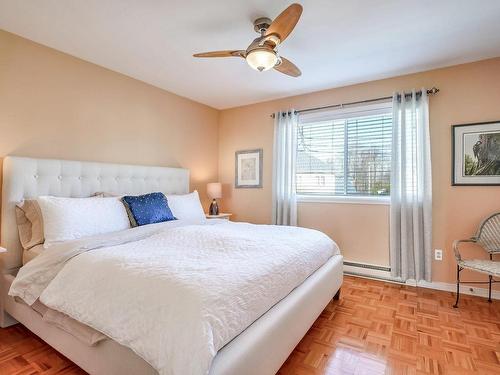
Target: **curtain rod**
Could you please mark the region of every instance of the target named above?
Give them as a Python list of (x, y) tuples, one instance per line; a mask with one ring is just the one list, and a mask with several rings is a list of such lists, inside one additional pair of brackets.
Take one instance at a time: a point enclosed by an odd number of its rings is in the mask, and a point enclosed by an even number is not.
[[(319, 110), (333, 108), (341, 108), (345, 106), (375, 102), (379, 101), (392, 99), (392, 96), (385, 96), (387, 97), (382, 97), (371, 99), (359, 101), (345, 103), (318, 107), (309, 108), (300, 110), (296, 110), (295, 113), (302, 113)], [(440, 91), (439, 88), (433, 87), (431, 89), (427, 89), (426, 91), (428, 95), (436, 95)], [(421, 94), (421, 90), (416, 91), (416, 95)], [(405, 93), (405, 97), (411, 95), (411, 93)], [(270, 115), (272, 118), (276, 117), (274, 113)]]

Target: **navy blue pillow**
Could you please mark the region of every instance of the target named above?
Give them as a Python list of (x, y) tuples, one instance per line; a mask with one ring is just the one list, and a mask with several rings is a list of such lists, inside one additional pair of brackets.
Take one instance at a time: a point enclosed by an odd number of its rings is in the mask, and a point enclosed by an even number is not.
[(122, 200), (129, 214), (131, 220), (132, 226), (139, 226), (156, 223), (174, 220), (178, 220), (173, 215), (168, 205), (167, 199), (163, 193), (158, 192), (137, 196), (124, 196)]

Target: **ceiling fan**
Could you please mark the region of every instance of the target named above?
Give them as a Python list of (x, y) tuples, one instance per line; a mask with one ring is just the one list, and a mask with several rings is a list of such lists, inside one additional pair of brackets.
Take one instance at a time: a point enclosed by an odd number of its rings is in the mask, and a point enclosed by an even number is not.
[(260, 71), (265, 71), (273, 68), (280, 72), (293, 77), (297, 77), (301, 75), (301, 71), (291, 62), (278, 54), (277, 47), (285, 40), (295, 27), (302, 13), (303, 9), (301, 5), (296, 3), (291, 5), (286, 9), (273, 21), (267, 17), (259, 18), (254, 21), (254, 28), (256, 32), (260, 33), (260, 37), (253, 40), (246, 50), (227, 50), (193, 54), (194, 57), (240, 57), (246, 59), (247, 63), (254, 69)]

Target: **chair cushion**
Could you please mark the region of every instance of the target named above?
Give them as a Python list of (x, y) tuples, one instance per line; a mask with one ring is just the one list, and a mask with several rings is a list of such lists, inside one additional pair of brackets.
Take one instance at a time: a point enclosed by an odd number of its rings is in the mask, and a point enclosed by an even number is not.
[(469, 260), (461, 260), (458, 262), (459, 266), (480, 272), (486, 273), (495, 276), (500, 276), (500, 261), (487, 260), (475, 259), (471, 259)]

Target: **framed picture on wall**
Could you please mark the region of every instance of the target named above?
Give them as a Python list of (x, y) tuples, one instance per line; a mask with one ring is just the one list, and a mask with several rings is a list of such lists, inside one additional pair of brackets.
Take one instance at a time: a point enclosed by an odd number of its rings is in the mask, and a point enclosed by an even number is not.
[(250, 150), (236, 151), (235, 156), (235, 188), (262, 188), (262, 175), (263, 153), (263, 149)]
[(500, 185), (500, 121), (490, 122), (455, 125), (452, 128), (452, 185)]

